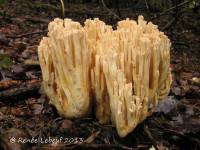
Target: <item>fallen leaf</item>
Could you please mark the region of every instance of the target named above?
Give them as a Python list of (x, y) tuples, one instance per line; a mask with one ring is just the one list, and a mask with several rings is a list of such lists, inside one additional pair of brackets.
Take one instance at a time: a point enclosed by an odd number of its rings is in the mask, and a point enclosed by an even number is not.
[(21, 53), (22, 52), (26, 49), (27, 45), (27, 43), (23, 42), (16, 42), (16, 44), (15, 42), (13, 46), (16, 50), (17, 48), (17, 51)]
[(24, 72), (24, 68), (19, 64), (15, 64), (17, 65), (12, 65), (11, 68), (14, 73), (19, 74), (23, 72)]
[(12, 61), (10, 57), (6, 54), (0, 54), (0, 69), (5, 69), (9, 68), (12, 63)]
[[(0, 44), (7, 45), (9, 45), (9, 41), (4, 34), (0, 33)], [(3, 0), (0, 0), (0, 5), (1, 3), (1, 1)]]
[(198, 84), (200, 84), (200, 78), (196, 77), (194, 77), (193, 76), (192, 81)]
[(41, 104), (32, 104), (30, 107), (31, 112), (35, 115), (37, 115), (41, 114), (41, 113), (43, 109), (43, 105)]
[(181, 124), (183, 123), (183, 119), (181, 114), (178, 114), (178, 116), (172, 117), (173, 122), (175, 122)]
[(29, 114), (29, 112), (27, 108), (26, 107), (18, 106), (17, 108), (13, 108), (11, 109), (11, 113), (16, 116), (25, 116)]
[(1, 111), (0, 113), (0, 121), (4, 119), (5, 116), (4, 115)]
[(62, 121), (62, 123), (61, 127), (65, 129), (70, 129), (72, 126), (72, 121), (67, 119), (66, 119)]
[(26, 71), (26, 75), (28, 79), (36, 79), (39, 78), (35, 75), (33, 74), (36, 72), (32, 71), (28, 71), (27, 73)]
[(185, 113), (187, 116), (191, 116), (194, 115), (194, 109), (191, 105), (190, 107), (187, 107)]
[(10, 88), (14, 86), (16, 86), (20, 85), (21, 81), (15, 80), (4, 80), (0, 81), (0, 90), (4, 90)]
[(154, 111), (157, 112), (164, 112), (165, 114), (169, 113), (169, 112), (177, 107), (178, 101), (172, 96), (168, 96), (168, 97), (159, 102), (159, 103), (156, 110)]
[(150, 150), (157, 150), (153, 147), (155, 146), (153, 146), (148, 149)]
[(27, 105), (31, 105), (37, 103), (37, 99), (33, 98), (28, 98), (25, 102)]
[(159, 150), (169, 150), (169, 148), (168, 148), (161, 143), (160, 142), (157, 146)]
[(36, 66), (40, 65), (38, 60), (28, 59), (27, 58), (24, 62), (25, 65), (31, 65), (29, 66), (38, 65)]
[(180, 96), (178, 95), (182, 95), (181, 90), (181, 88), (179, 87), (172, 87), (172, 91), (174, 94)]
[(180, 74), (181, 79), (186, 80), (190, 80), (193, 76), (193, 74), (189, 72), (181, 72), (181, 76)]
[(173, 121), (171, 121), (172, 125), (174, 128), (175, 129), (179, 132), (183, 133), (181, 134), (194, 133), (194, 134), (200, 132), (200, 121), (198, 117), (185, 117), (184, 115), (180, 115), (180, 113), (178, 116), (173, 118)]

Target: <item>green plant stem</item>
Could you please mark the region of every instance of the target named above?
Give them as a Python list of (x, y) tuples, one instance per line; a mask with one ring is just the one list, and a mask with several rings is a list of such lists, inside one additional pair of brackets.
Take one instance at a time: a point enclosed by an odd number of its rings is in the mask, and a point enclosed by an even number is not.
[(62, 17), (64, 20), (65, 16), (65, 8), (63, 0), (60, 0), (61, 6)]

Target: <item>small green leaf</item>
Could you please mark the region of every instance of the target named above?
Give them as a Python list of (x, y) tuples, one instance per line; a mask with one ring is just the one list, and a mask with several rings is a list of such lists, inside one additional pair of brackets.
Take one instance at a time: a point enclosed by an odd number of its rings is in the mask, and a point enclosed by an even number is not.
[(0, 54), (0, 69), (5, 69), (9, 68), (12, 63), (12, 61), (10, 57), (8, 55), (4, 54)]
[(191, 9), (193, 9), (194, 8), (196, 4), (196, 0), (192, 0), (189, 4), (188, 8), (189, 7)]
[(7, 0), (0, 0), (0, 4), (3, 4), (7, 2)]

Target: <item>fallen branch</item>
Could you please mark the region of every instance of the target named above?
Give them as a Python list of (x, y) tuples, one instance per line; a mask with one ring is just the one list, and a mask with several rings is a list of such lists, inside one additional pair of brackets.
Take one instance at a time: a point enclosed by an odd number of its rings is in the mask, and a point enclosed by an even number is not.
[(43, 23), (48, 24), (50, 21), (50, 19), (44, 19), (36, 17), (25, 17), (26, 21), (29, 21), (35, 23)]
[(61, 6), (62, 17), (64, 20), (65, 16), (65, 8), (63, 0), (60, 0)]
[(0, 82), (0, 91), (10, 88), (14, 86), (17, 86), (22, 82), (18, 80), (3, 80), (1, 81)]
[(164, 26), (161, 30), (163, 31), (168, 29), (175, 23), (176, 19), (177, 18), (174, 18)]
[[(114, 144), (87, 144), (83, 143), (81, 144), (67, 144), (64, 146), (62, 145), (58, 146), (62, 148), (61, 149), (69, 150), (70, 148), (70, 150), (83, 149), (102, 149), (104, 150), (108, 149), (123, 150), (136, 150), (136, 148), (133, 148), (125, 146)], [(42, 149), (50, 149), (48, 148), (52, 146), (49, 145), (44, 146), (40, 147)]]
[(173, 10), (181, 7), (184, 6), (184, 5), (189, 3), (190, 2), (192, 1), (190, 0), (186, 1), (185, 1), (181, 3), (166, 10), (158, 14), (155, 14), (157, 15), (151, 18), (151, 19), (155, 19)]
[(190, 48), (190, 45), (184, 42), (174, 41), (171, 43), (175, 45), (179, 45), (186, 46), (184, 47)]
[(197, 144), (200, 145), (200, 140), (197, 138), (195, 138), (191, 136), (187, 135), (187, 136), (175, 130), (169, 129), (163, 129), (164, 131), (169, 133), (172, 134), (176, 135), (183, 138), (187, 141), (189, 141)]
[(25, 71), (33, 69), (40, 70), (40, 65), (38, 60), (26, 59), (28, 60), (25, 60), (22, 64), (22, 66), (27, 70)]
[(16, 100), (23, 99), (29, 96), (33, 95), (39, 91), (40, 87), (40, 81), (36, 80), (30, 80), (32, 81), (28, 81), (21, 84), (21, 85), (14, 88), (9, 89), (2, 91), (0, 91), (0, 101), (8, 101), (9, 103), (9, 100)]
[(145, 0), (145, 5), (147, 10), (149, 11), (149, 6), (147, 0)]
[(88, 144), (93, 142), (95, 139), (96, 138), (97, 138), (100, 133), (100, 131), (95, 131), (97, 132), (92, 133), (84, 142)]
[[(107, 14), (103, 14), (102, 12), (100, 13), (94, 12), (90, 11), (92, 12), (85, 10), (87, 11), (83, 10), (85, 11), (80, 11), (80, 9), (78, 10), (66, 10), (65, 8), (64, 13), (65, 14), (71, 14), (69, 13), (73, 14), (84, 15), (96, 16), (100, 17), (98, 16), (111, 16), (111, 15)], [(50, 21), (46, 20), (37, 18), (29, 18), (26, 20), (29, 20), (35, 22), (47, 23)], [(108, 8), (106, 6), (104, 2), (104, 0), (102, 4), (106, 9), (106, 10), (110, 12), (112, 15), (113, 16), (116, 17), (120, 20), (121, 20), (120, 17), (113, 12)], [(52, 10), (56, 11), (60, 11), (60, 8), (54, 7), (56, 6), (47, 5), (47, 7), (51, 7)], [(31, 6), (34, 7), (36, 6)], [(30, 5), (32, 5), (31, 3)]]
[(101, 2), (104, 8), (111, 14), (119, 20), (123, 20), (122, 19), (108, 8), (105, 3), (104, 0), (101, 0)]
[(144, 126), (144, 130), (148, 137), (152, 143), (156, 150), (159, 150), (159, 148), (158, 148), (156, 140), (154, 139), (150, 131), (149, 131), (147, 126)]
[(16, 35), (8, 35), (5, 37), (10, 38), (21, 38), (33, 35), (38, 34), (42, 34), (48, 32), (46, 31), (36, 31), (38, 32), (24, 33), (26, 34)]

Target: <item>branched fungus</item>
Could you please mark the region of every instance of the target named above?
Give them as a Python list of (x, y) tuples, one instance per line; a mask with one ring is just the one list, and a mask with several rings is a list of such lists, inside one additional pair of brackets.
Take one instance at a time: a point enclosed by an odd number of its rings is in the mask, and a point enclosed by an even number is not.
[(56, 107), (58, 111), (61, 115), (69, 118), (73, 118), (80, 117), (84, 115), (88, 114), (90, 106), (90, 98), (89, 72), (89, 68), (90, 52), (87, 45), (86, 40), (86, 36), (84, 32), (79, 23), (72, 21), (68, 19), (64, 20), (56, 19), (49, 24), (49, 30), (48, 37), (43, 38), (38, 49), (40, 63), (41, 65), (43, 78), (44, 88), (51, 101)]
[(149, 22), (144, 21), (143, 17), (139, 15), (138, 22), (128, 19), (118, 22), (117, 30), (113, 30), (112, 27), (97, 19), (92, 20), (87, 19), (83, 28), (80, 24), (69, 19), (62, 20), (57, 18), (49, 24), (49, 28), (48, 37), (44, 37), (41, 42), (38, 50), (40, 63), (42, 71), (44, 88), (51, 102), (62, 116), (69, 118), (74, 118), (81, 117), (90, 113), (91, 108), (94, 106), (96, 112), (96, 116), (100, 123), (108, 123), (112, 122), (115, 126), (120, 137), (124, 137), (129, 133), (141, 122), (148, 116), (152, 114), (159, 101), (168, 95), (172, 79), (170, 69), (170, 41), (164, 33), (159, 31), (156, 25)]

